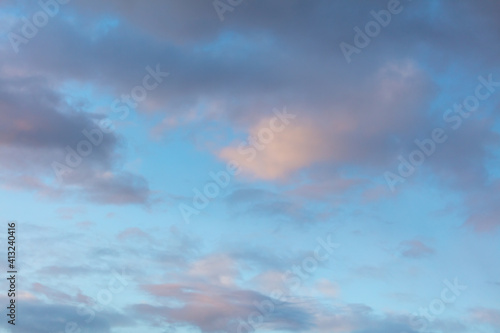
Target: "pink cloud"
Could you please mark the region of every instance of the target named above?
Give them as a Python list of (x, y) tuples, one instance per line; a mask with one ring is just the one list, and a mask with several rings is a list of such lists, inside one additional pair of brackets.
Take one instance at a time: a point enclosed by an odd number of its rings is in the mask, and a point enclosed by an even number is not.
[(145, 239), (146, 240), (150, 239), (149, 235), (143, 231), (139, 228), (135, 227), (130, 228), (126, 229), (117, 235), (117, 238), (121, 240), (125, 240), (131, 238)]
[(500, 329), (500, 310), (496, 309), (487, 308), (479, 307), (481, 308), (476, 308), (471, 311), (471, 315), (474, 320), (480, 323), (485, 324), (491, 325), (497, 329)]
[[(218, 156), (227, 161), (236, 161), (241, 167), (244, 173), (251, 175), (257, 178), (271, 180), (285, 178), (293, 172), (310, 165), (320, 159), (322, 142), (320, 137), (312, 126), (307, 124), (304, 118), (299, 124), (295, 119), (280, 132), (274, 132), (272, 139), (267, 143), (267, 138), (258, 142), (257, 149), (247, 144), (238, 147), (230, 146), (221, 150)], [(265, 118), (248, 130), (251, 137), (258, 138), (260, 133), (264, 133), (262, 129), (269, 129), (269, 124), (272, 118)], [(251, 150), (254, 154), (249, 154)]]

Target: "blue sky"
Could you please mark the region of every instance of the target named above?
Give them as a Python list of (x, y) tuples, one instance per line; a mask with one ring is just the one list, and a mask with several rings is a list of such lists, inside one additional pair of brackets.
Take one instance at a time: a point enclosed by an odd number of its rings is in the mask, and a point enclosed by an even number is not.
[[(182, 333), (187, 332), (442, 333), (500, 333), (499, 207), (500, 92), (498, 3), (487, 1), (308, 1), (188, 0), (168, 2), (49, 0), (27, 4), (6, 0), (0, 4), (0, 215), (3, 222), (17, 221), (18, 290), (16, 327), (1, 321), (0, 332)], [(5, 293), (0, 298), (2, 305), (10, 302)]]

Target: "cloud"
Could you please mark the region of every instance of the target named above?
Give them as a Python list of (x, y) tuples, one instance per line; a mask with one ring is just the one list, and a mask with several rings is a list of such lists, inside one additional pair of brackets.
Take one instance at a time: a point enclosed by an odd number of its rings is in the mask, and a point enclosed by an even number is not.
[[(87, 329), (97, 333), (109, 333), (114, 329), (120, 327), (132, 327), (135, 325), (134, 320), (127, 316), (117, 312), (107, 311), (102, 311), (90, 321), (86, 322), (88, 315), (83, 316), (79, 315), (75, 306), (56, 304), (50, 304), (36, 300), (23, 300), (19, 309), (23, 312), (22, 320), (16, 319), (15, 329), (9, 329), (10, 332), (31, 333), (47, 333), (63, 331), (68, 327), (76, 327), (82, 329)], [(8, 300), (4, 298), (1, 299), (5, 304)]]
[(320, 149), (321, 141), (312, 127), (309, 127), (302, 122), (301, 124), (293, 123), (299, 119), (295, 119), (280, 132), (272, 132), (268, 125), (273, 118), (267, 118), (262, 120), (249, 130), (249, 136), (257, 139), (258, 143), (257, 148), (252, 147), (246, 142), (235, 147), (225, 147), (219, 154), (221, 158), (227, 161), (233, 160), (241, 166), (243, 172), (261, 179), (283, 179), (293, 172), (303, 168), (317, 161), (321, 156), (317, 150)]
[(480, 307), (479, 308), (475, 308), (470, 311), (470, 314), (473, 320), (480, 324), (485, 324), (490, 326), (496, 329), (500, 329), (500, 310), (496, 309)]
[(363, 265), (361, 266), (356, 268), (355, 270), (355, 274), (363, 278), (377, 279), (381, 279), (386, 277), (388, 272), (387, 271), (387, 270), (381, 267), (373, 265)]
[(151, 197), (152, 193), (147, 182), (144, 177), (125, 172), (116, 173), (107, 172), (94, 175), (91, 181), (82, 186), (82, 197), (89, 201), (100, 204), (113, 204), (117, 205), (138, 204), (143, 204), (148, 205), (153, 202)]
[(44, 277), (50, 276), (57, 277), (61, 276), (67, 278), (82, 275), (109, 273), (109, 271), (102, 269), (89, 266), (85, 265), (74, 266), (50, 265), (51, 266), (46, 266), (36, 271), (36, 273)]
[(322, 295), (333, 298), (338, 296), (339, 294), (339, 286), (336, 284), (324, 278), (321, 279), (320, 279), (315, 283), (315, 287), (319, 292)]
[(39, 295), (43, 295), (49, 302), (57, 304), (65, 304), (69, 305), (77, 303), (91, 304), (94, 302), (89, 296), (83, 295), (79, 289), (76, 296), (73, 296), (37, 282), (32, 284), (31, 289), (33, 293)]
[[(95, 121), (100, 119), (100, 116), (84, 112), (67, 103), (62, 95), (51, 89), (49, 83), (43, 78), (29, 77), (3, 77), (0, 81), (0, 114), (2, 126), (0, 137), (0, 145), (33, 148), (58, 148), (62, 150), (68, 145), (75, 146), (77, 142), (84, 138), (82, 131), (96, 128)], [(118, 140), (115, 135), (105, 135), (101, 143), (92, 156), (111, 158), (110, 154), (116, 147)]]
[(500, 209), (497, 204), (500, 199), (499, 195), (500, 191), (500, 181), (496, 181), (485, 187), (481, 187), (468, 194), (466, 198), (466, 204), (468, 216), (464, 225), (472, 227), (475, 231), (482, 232), (491, 232), (497, 229), (500, 225), (500, 221), (498, 217), (500, 213)]
[(427, 257), (435, 253), (434, 249), (431, 248), (419, 240), (413, 239), (415, 240), (410, 240), (401, 242), (399, 246), (400, 248), (400, 252), (403, 257), (412, 258), (420, 258)]
[(136, 241), (138, 239), (149, 240), (150, 238), (148, 234), (143, 231), (140, 228), (134, 227), (130, 228), (128, 228), (117, 235), (118, 240), (124, 240), (132, 238), (133, 240), (135, 237)]
[[(0, 175), (4, 188), (34, 191), (44, 198), (56, 198), (61, 199), (64, 195), (102, 204), (149, 204), (151, 194), (147, 181), (142, 177), (116, 169), (116, 165), (119, 159), (120, 140), (115, 133), (104, 133), (98, 129), (97, 123), (103, 117), (77, 108), (79, 106), (68, 103), (65, 96), (53, 89), (48, 81), (33, 76), (21, 77), (7, 77), (0, 79), (0, 118), (4, 128), (0, 135), (0, 164), (3, 169)], [(84, 158), (79, 166), (62, 176), (63, 183), (56, 182), (56, 172), (53, 166), (54, 162), (63, 164), (67, 163), (68, 147), (76, 150), (79, 142), (88, 139), (84, 131), (100, 132), (100, 143), (93, 146), (91, 154)]]
[(290, 195), (276, 193), (271, 191), (253, 188), (238, 188), (225, 197), (226, 202), (232, 211), (238, 214), (250, 215), (275, 219), (303, 224), (308, 223), (319, 222), (325, 219), (325, 213), (321, 210), (317, 211), (306, 207), (304, 198), (297, 198)]
[(256, 306), (272, 306), (272, 310), (264, 316), (263, 328), (284, 329), (295, 331), (310, 327), (310, 316), (307, 310), (301, 307), (300, 302), (274, 299), (270, 296), (250, 288), (241, 287), (245, 272), (250, 272), (254, 269), (260, 270), (264, 267), (255, 263), (262, 258), (257, 258), (246, 256), (241, 253), (233, 254), (219, 252), (200, 257), (193, 261), (181, 273), (174, 270), (169, 274), (169, 283), (142, 284), (141, 289), (150, 295), (154, 297), (155, 302), (136, 303), (131, 307), (132, 311), (137, 312), (142, 320), (165, 323), (177, 326), (191, 326), (207, 332), (232, 331), (236, 332), (237, 326), (254, 314), (260, 315)]
[(86, 212), (85, 208), (81, 207), (61, 207), (57, 209), (57, 215), (58, 213), (60, 219), (64, 219), (69, 220), (73, 219), (76, 216), (80, 216), (85, 214)]
[[(234, 321), (240, 318), (246, 318), (251, 314), (255, 312), (259, 314), (255, 307), (254, 303), (270, 302), (269, 298), (256, 292), (245, 290), (222, 289), (211, 286), (169, 285), (145, 286), (149, 292), (157, 296), (171, 299), (182, 303), (181, 307), (165, 306), (154, 306), (143, 304), (134, 305), (134, 309), (144, 315), (161, 317), (165, 322), (189, 324), (207, 332), (215, 332), (223, 330), (235, 330), (238, 324)], [(271, 325), (275, 325), (284, 329), (297, 330), (306, 329), (310, 326), (308, 314), (292, 304), (284, 303), (276, 306), (276, 308), (266, 320)]]
[[(212, 285), (182, 284), (145, 285), (144, 287), (149, 292), (158, 297), (174, 301), (181, 302), (181, 306), (155, 306), (144, 304), (135, 305), (134, 309), (143, 315), (161, 317), (165, 322), (189, 324), (207, 332), (215, 332), (223, 330), (236, 330), (237, 318), (246, 318), (255, 311), (258, 315), (255, 304), (275, 302), (268, 297), (254, 291), (220, 287)], [(277, 302), (276, 308), (265, 321), (272, 325), (293, 330), (305, 329), (309, 327), (309, 315), (298, 307), (290, 303), (283, 302)]]
[[(353, 38), (353, 25), (362, 25), (369, 17), (369, 10), (386, 7), (387, 1), (346, 4), (316, 1), (304, 5), (301, 1), (247, 4), (234, 14), (234, 18), (221, 25), (211, 5), (188, 1), (182, 4), (155, 3), (127, 8), (116, 0), (104, 4), (93, 1), (83, 4), (75, 4), (70, 13), (86, 13), (69, 19), (64, 15), (55, 17), (34, 40), (16, 57), (5, 51), (6, 61), (23, 73), (35, 73), (57, 84), (72, 81), (97, 85), (104, 94), (119, 95), (130, 91), (144, 75), (144, 67), (160, 61), (173, 75), (148, 97), (147, 102), (137, 107), (138, 112), (160, 112), (166, 123), (157, 127), (161, 131), (182, 130), (182, 115), (199, 110), (193, 121), (211, 118), (227, 122), (245, 133), (254, 134), (269, 118), (269, 109), (286, 104), (290, 110), (300, 111), (300, 121), (291, 125), (252, 161), (247, 161), (237, 153), (237, 147), (227, 144), (215, 153), (224, 159), (233, 158), (241, 161), (249, 174), (259, 179), (273, 180), (286, 178), (305, 171), (311, 176), (319, 163), (332, 170), (319, 183), (345, 170), (355, 169), (369, 178), (390, 168), (397, 160), (397, 155), (414, 150), (413, 141), (424, 136), (438, 124), (436, 110), (449, 102), (437, 99), (446, 87), (440, 78), (448, 67), (441, 69), (445, 59), (453, 58), (466, 77), (475, 77), (488, 67), (480, 65), (494, 62), (494, 42), (498, 25), (493, 14), (474, 4), (456, 6), (448, 0), (434, 7), (424, 3), (408, 3), (406, 8), (355, 60), (355, 66), (347, 66), (337, 44)], [(491, 124), (463, 131), (449, 141), (446, 151), (429, 160), (429, 166), (445, 183), (448, 178), (455, 183), (470, 184), (485, 177), (481, 166), (488, 157), (485, 147), (495, 141)], [(470, 18), (471, 11), (487, 19), (474, 21), (474, 29), (450, 23)], [(440, 23), (430, 18), (437, 9), (449, 13), (453, 20), (442, 17)], [(51, 50), (65, 48), (65, 53), (53, 58)], [(144, 196), (139, 194), (131, 201), (143, 203)], [(479, 55), (470, 53), (470, 49), (487, 50)], [(466, 48), (457, 35), (471, 42)], [(485, 31), (480, 37), (472, 30)]]

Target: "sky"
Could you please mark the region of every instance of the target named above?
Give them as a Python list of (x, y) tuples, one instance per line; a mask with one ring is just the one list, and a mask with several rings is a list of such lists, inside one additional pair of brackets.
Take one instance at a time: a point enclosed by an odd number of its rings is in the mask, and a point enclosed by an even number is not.
[[(133, 333), (301, 332), (324, 333), (500, 333), (500, 171), (500, 3), (492, 0), (437, 1), (205, 0), (140, 1), (126, 0), (45, 0), (28, 2), (1, 0), (0, 11), (0, 205), (2, 260), (1, 333)], [(16, 225), (16, 294), (8, 297), (7, 251), (8, 222)], [(7, 307), (12, 298), (16, 305), (15, 325), (10, 324)]]

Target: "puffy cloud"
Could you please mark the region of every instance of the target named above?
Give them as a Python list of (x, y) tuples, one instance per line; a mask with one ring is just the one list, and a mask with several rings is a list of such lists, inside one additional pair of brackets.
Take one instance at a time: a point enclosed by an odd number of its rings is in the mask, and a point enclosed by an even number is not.
[[(98, 124), (104, 117), (80, 109), (79, 105), (66, 102), (66, 96), (58, 92), (45, 80), (33, 76), (21, 77), (6, 76), (0, 80), (0, 117), (4, 128), (0, 132), (0, 164), (3, 168), (0, 177), (5, 188), (35, 191), (43, 197), (60, 198), (66, 194), (86, 200), (103, 204), (149, 204), (151, 192), (145, 178), (118, 170), (116, 165), (119, 160), (119, 137), (114, 133), (103, 132)], [(89, 156), (83, 156), (78, 153), (79, 142), (87, 142), (86, 150), (91, 146)], [(76, 164), (69, 165), (68, 159)]]
[[(241, 160), (249, 173), (258, 178), (271, 180), (284, 178), (304, 169), (310, 171), (319, 164), (326, 164), (333, 172), (324, 176), (320, 184), (342, 169), (364, 170), (369, 178), (391, 167), (398, 155), (414, 149), (413, 140), (424, 136), (438, 124), (434, 111), (448, 101), (433, 102), (445, 88), (441, 81), (443, 60), (452, 58), (461, 65), (463, 76), (474, 78), (495, 60), (492, 40), (498, 35), (493, 4), (490, 12), (474, 4), (455, 5), (448, 0), (434, 6), (424, 3), (407, 3), (402, 13), (393, 17), (390, 25), (348, 67), (338, 47), (339, 42), (353, 39), (353, 25), (359, 26), (371, 19), (370, 11), (385, 8), (387, 1), (345, 4), (322, 1), (297, 1), (257, 2), (244, 4), (222, 25), (211, 5), (189, 0), (181, 4), (154, 2), (147, 5), (125, 6), (119, 1), (78, 3), (64, 9), (73, 15), (71, 20), (60, 14), (24, 47), (26, 51), (15, 56), (3, 49), (9, 67), (21, 73), (35, 73), (57, 83), (72, 81), (95, 84), (104, 92), (119, 95), (130, 91), (143, 78), (145, 66), (159, 63), (172, 74), (137, 110), (146, 112), (156, 111), (164, 113), (165, 124), (156, 127), (156, 132), (176, 130), (183, 115), (195, 109), (211, 109), (213, 113), (200, 112), (197, 117), (203, 120), (210, 117), (231, 123), (249, 134), (255, 134), (269, 116), (268, 110), (280, 105), (287, 105), (290, 111), (300, 110), (299, 121), (288, 128), (252, 161), (245, 161), (234, 146), (225, 146), (219, 156)], [(484, 180), (485, 171), (481, 166), (488, 157), (485, 146), (494, 142), (492, 124), (461, 131), (428, 163), (441, 179), (463, 184)], [(473, 26), (458, 26), (450, 22), (471, 20), (470, 12), (487, 19), (473, 19)], [(450, 13), (437, 22), (430, 14), (440, 11)], [(17, 128), (26, 130), (27, 122), (17, 122)], [(66, 50), (56, 58), (51, 51), (60, 49)], [(479, 55), (470, 53), (470, 49), (486, 50)], [(137, 194), (132, 201), (140, 201), (145, 197)], [(480, 34), (470, 33), (476, 30), (486, 32)]]
[(308, 166), (322, 158), (320, 152), (322, 143), (313, 128), (303, 124), (294, 123), (301, 119), (293, 119), (289, 125), (282, 124), (279, 132), (273, 131), (270, 125), (275, 118), (265, 118), (249, 130), (249, 136), (255, 140), (256, 144), (251, 145), (245, 141), (237, 147), (229, 147), (225, 148), (220, 152), (220, 156), (224, 159), (228, 161), (232, 160), (239, 164), (244, 172), (258, 178), (271, 180), (284, 178), (292, 172), (296, 171)]

